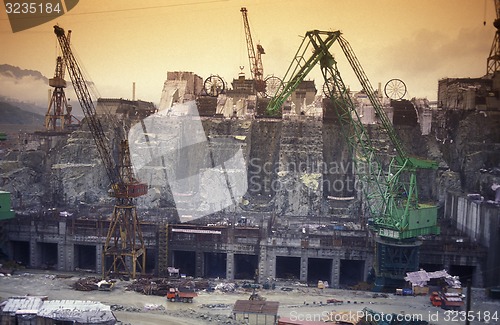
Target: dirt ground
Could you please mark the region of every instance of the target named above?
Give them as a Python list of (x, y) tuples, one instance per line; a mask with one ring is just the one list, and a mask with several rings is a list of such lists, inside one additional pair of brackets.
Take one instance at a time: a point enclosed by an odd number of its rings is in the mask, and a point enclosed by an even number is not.
[[(140, 325), (170, 324), (175, 325), (200, 324), (245, 324), (245, 321), (232, 319), (231, 312), (234, 302), (241, 299), (247, 300), (251, 292), (242, 290), (226, 293), (216, 291), (209, 293), (201, 291), (193, 303), (185, 303), (167, 302), (163, 296), (147, 296), (136, 292), (125, 290), (130, 281), (118, 281), (112, 291), (76, 291), (71, 287), (80, 277), (93, 276), (88, 274), (72, 274), (49, 271), (23, 270), (9, 276), (0, 277), (0, 297), (2, 301), (12, 296), (29, 295), (44, 295), (49, 299), (86, 300), (98, 301), (111, 306), (117, 319), (123, 324)], [(289, 317), (293, 319), (322, 321), (334, 319), (330, 312), (342, 312), (353, 317), (365, 307), (378, 312), (404, 314), (415, 319), (422, 319), (433, 324), (464, 324), (463, 318), (465, 314), (446, 313), (444, 310), (431, 305), (428, 296), (398, 296), (390, 294), (385, 297), (372, 292), (332, 289), (320, 289), (283, 283), (279, 283), (275, 290), (260, 290), (259, 294), (269, 301), (278, 301), (280, 305), (278, 313), (280, 317)], [(471, 324), (500, 324), (500, 302), (485, 297), (485, 289), (473, 289), (472, 302)], [(340, 305), (327, 304), (326, 300), (332, 298), (343, 300)], [(487, 315), (491, 317), (484, 317), (490, 322), (480, 319)], [(292, 291), (283, 291), (284, 286)]]

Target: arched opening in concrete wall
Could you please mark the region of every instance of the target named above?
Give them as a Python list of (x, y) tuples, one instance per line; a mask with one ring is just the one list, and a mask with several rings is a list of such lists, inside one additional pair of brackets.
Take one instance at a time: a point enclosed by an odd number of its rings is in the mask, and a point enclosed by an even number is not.
[(37, 243), (37, 254), (39, 263), (38, 267), (45, 269), (57, 269), (58, 263), (58, 247), (57, 243)]
[(10, 241), (11, 249), (11, 258), (18, 263), (19, 263), (24, 266), (30, 267), (32, 266), (30, 260), (30, 243), (27, 241)]
[(462, 286), (466, 286), (467, 280), (471, 280), (472, 282), (476, 266), (464, 265), (450, 265), (450, 267), (448, 271), (449, 274), (453, 276), (459, 276), (459, 278), (462, 284)]
[[(146, 258), (145, 273), (152, 274), (155, 272), (157, 266), (156, 263), (157, 258), (156, 253), (156, 249), (150, 249), (146, 248)], [(138, 259), (140, 260), (143, 258), (141, 257)]]
[(308, 258), (308, 270), (307, 283), (316, 283), (320, 280), (322, 281), (326, 281), (330, 282), (332, 273), (332, 259), (312, 258)]
[(172, 252), (174, 257), (172, 259), (174, 268), (178, 268), (181, 275), (191, 276), (195, 277), (196, 261), (196, 255), (194, 251), (183, 251), (177, 250)]
[(300, 257), (280, 256), (276, 256), (276, 278), (294, 280), (300, 280)]
[(235, 274), (234, 279), (255, 279), (256, 273), (258, 266), (258, 259), (257, 255), (235, 254), (234, 257), (234, 266)]
[(226, 278), (227, 254), (223, 253), (216, 253), (204, 252), (204, 276), (211, 278)]
[(363, 260), (352, 260), (340, 259), (339, 283), (340, 286), (351, 286), (364, 281), (364, 277), (365, 261)]
[(74, 264), (75, 268), (86, 270), (91, 270), (95, 272), (100, 272), (100, 270), (96, 270), (96, 246), (92, 245), (86, 245), (74, 244)]

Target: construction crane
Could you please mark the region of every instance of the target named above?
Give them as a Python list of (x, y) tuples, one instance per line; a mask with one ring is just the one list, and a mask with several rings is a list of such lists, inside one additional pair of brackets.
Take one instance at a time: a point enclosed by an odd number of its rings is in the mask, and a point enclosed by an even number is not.
[[(287, 98), (314, 67), (319, 63), (325, 82), (325, 86), (337, 115), (342, 132), (349, 145), (356, 168), (356, 173), (363, 190), (364, 204), (370, 214), (369, 222), (376, 234), (375, 257), (376, 288), (381, 289), (388, 286), (400, 284), (407, 272), (418, 270), (420, 242), (416, 238), (424, 235), (439, 234), (437, 223), (437, 206), (419, 202), (417, 187), (417, 170), (438, 168), (435, 162), (420, 159), (409, 156), (382, 106), (379, 96), (375, 92), (348, 42), (342, 37), (340, 31), (324, 31), (314, 30), (307, 32), (285, 76), (285, 87), (268, 103), (267, 114), (271, 116), (279, 115), (282, 106)], [(390, 157), (390, 163), (384, 162), (374, 141), (362, 123), (348, 89), (345, 85), (338, 70), (336, 61), (329, 49), (337, 41), (371, 103), (380, 122), (381, 129), (385, 132), (394, 148), (394, 153)]]
[(494, 0), (495, 10), (496, 14), (496, 18), (493, 24), (496, 29), (495, 35), (493, 41), (490, 53), (487, 59), (487, 75), (492, 75), (500, 70), (500, 0)]
[[(116, 162), (108, 139), (102, 126), (101, 120), (98, 116), (82, 72), (70, 46), (68, 38), (65, 34), (64, 29), (56, 25), (54, 29), (63, 55), (64, 62), (67, 68), (84, 115), (111, 184), (110, 195), (116, 199), (105, 242), (102, 266), (103, 277), (107, 277), (112, 274), (125, 274), (135, 279), (138, 272), (145, 272), (146, 255), (145, 246), (135, 204), (135, 198), (147, 194), (148, 188), (147, 184), (139, 182), (135, 177), (132, 169), (128, 142), (123, 134), (119, 145), (120, 151)], [(112, 263), (107, 263), (108, 258), (112, 258)]]
[[(45, 116), (45, 130), (55, 132), (64, 131), (73, 125), (73, 118), (79, 123), (79, 120), (71, 114), (72, 106), (69, 104), (65, 94), (66, 82), (64, 78), (65, 76), (65, 65), (62, 57), (58, 56), (56, 60), (56, 66), (54, 76), (53, 78), (49, 79), (49, 86), (54, 88), (51, 95), (46, 115)], [(66, 38), (70, 42), (71, 31), (68, 31)]]
[(254, 84), (255, 90), (260, 97), (270, 97), (272, 96), (281, 89), (283, 84), (281, 79), (275, 76), (268, 76), (264, 78), (262, 59), (261, 55), (266, 53), (264, 49), (259, 43), (256, 47), (257, 51), (255, 51), (248, 18), (246, 6), (239, 9), (242, 14), (245, 32), (249, 61), (251, 74)]
[(240, 11), (242, 14), (245, 31), (249, 61), (251, 74), (253, 79), (255, 83), (255, 88), (257, 92), (264, 93), (265, 91), (265, 83), (263, 77), (263, 67), (261, 54), (265, 54), (264, 48), (259, 44), (257, 44), (257, 51), (255, 51), (252, 38), (250, 27), (247, 14), (247, 9), (243, 6)]

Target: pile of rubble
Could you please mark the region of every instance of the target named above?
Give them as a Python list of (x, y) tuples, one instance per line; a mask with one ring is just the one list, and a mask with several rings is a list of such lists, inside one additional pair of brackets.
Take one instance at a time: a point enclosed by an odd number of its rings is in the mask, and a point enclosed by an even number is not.
[(112, 280), (111, 281), (105, 280), (95, 277), (88, 277), (86, 278), (81, 278), (75, 282), (72, 286), (73, 289), (80, 291), (88, 291), (99, 290), (110, 291), (114, 285), (116, 281)]
[(139, 279), (127, 286), (127, 290), (133, 291), (147, 295), (165, 296), (170, 288), (188, 288), (196, 290), (205, 290), (210, 288), (209, 282), (207, 280), (173, 279), (159, 278), (154, 279)]
[(88, 277), (86, 278), (81, 278), (74, 283), (72, 287), (74, 289), (80, 291), (90, 291), (97, 290), (98, 288), (97, 283), (102, 279), (100, 279), (96, 277)]

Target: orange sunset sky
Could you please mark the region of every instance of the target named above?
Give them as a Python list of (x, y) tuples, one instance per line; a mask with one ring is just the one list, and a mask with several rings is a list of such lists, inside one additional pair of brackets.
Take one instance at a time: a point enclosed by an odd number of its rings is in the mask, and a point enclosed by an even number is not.
[[(495, 32), (492, 23), (496, 16), (492, 0), (265, 0), (200, 0), (188, 1), (166, 0), (122, 0), (118, 1), (80, 0), (76, 7), (61, 17), (34, 28), (15, 33), (11, 29), (3, 2), (0, 6), (0, 64), (8, 64), (39, 71), (49, 78), (54, 75), (55, 58), (59, 54), (53, 28), (54, 23), (73, 31), (71, 41), (81, 64), (87, 72), (102, 97), (132, 98), (132, 82), (136, 83), (136, 98), (159, 103), (167, 71), (191, 71), (205, 78), (212, 74), (219, 74), (229, 83), (238, 76), (242, 65), (246, 76), (250, 75), (242, 18), (240, 8), (246, 6), (255, 44), (259, 41), (267, 53), (263, 55), (264, 75), (273, 74), (279, 77), (284, 75), (306, 31), (314, 29), (327, 30), (341, 30), (351, 45), (374, 87), (393, 78), (403, 79), (408, 89), (407, 97), (426, 97), (432, 100), (437, 98), (437, 80), (446, 77), (482, 77), (486, 71), (486, 62)], [(339, 47), (335, 45), (332, 51), (336, 53), (345, 83), (355, 90), (360, 88), (344, 59)], [(323, 83), (318, 67), (310, 76), (320, 90)], [(47, 96), (46, 88), (40, 90), (40, 96)]]

